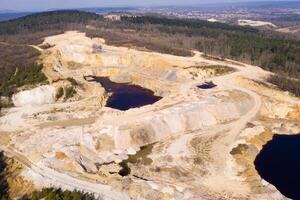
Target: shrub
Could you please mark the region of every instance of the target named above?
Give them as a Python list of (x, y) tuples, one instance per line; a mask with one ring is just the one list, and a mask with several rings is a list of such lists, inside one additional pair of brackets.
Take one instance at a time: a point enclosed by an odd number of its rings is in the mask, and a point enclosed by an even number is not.
[(72, 77), (68, 77), (67, 79), (71, 84), (73, 86), (78, 86), (78, 85), (77, 81), (73, 78)]
[(60, 87), (57, 92), (56, 97), (57, 101), (59, 99), (64, 95), (64, 91), (62, 87)]
[(71, 87), (67, 87), (65, 91), (65, 100), (66, 100), (73, 97), (77, 92), (76, 91), (72, 85)]

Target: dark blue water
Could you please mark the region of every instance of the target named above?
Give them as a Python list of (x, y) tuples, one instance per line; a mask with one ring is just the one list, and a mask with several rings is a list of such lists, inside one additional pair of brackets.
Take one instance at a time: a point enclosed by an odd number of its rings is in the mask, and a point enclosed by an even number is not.
[(299, 200), (300, 198), (300, 135), (274, 135), (273, 139), (266, 144), (256, 158), (255, 162), (254, 162), (256, 169), (262, 178), (276, 187), (281, 193), (287, 197), (292, 199)]
[(94, 80), (98, 82), (104, 87), (106, 91), (112, 93), (107, 102), (106, 106), (112, 108), (124, 111), (129, 109), (132, 108), (136, 108), (155, 103), (156, 102), (158, 101), (163, 97), (155, 96), (153, 91), (150, 90), (137, 85), (133, 85), (129, 83), (119, 83), (113, 82), (107, 77), (93, 77)]
[(201, 85), (196, 86), (201, 89), (211, 89), (216, 87), (218, 85), (216, 85), (212, 82), (207, 82)]

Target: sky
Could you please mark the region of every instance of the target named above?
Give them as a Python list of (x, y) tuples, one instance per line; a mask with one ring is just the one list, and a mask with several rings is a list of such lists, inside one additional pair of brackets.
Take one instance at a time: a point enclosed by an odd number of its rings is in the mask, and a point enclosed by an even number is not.
[[(204, 3), (219, 2), (226, 2), (235, 1), (233, 2), (242, 1), (248, 1), (246, 0), (0, 0), (0, 10), (4, 10), (27, 11), (39, 11), (53, 9), (77, 8), (98, 7), (111, 7), (134, 6), (149, 6), (170, 5), (192, 5)], [(251, 0), (256, 1), (258, 0)]]

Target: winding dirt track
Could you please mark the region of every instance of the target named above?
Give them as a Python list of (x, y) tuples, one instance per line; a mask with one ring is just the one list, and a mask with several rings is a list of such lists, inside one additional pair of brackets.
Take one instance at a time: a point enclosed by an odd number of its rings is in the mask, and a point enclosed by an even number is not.
[[(213, 184), (216, 185), (229, 184), (228, 180), (232, 178), (226, 174), (228, 170), (227, 162), (229, 161), (231, 156), (230, 152), (232, 149), (232, 144), (234, 144), (237, 138), (242, 131), (251, 120), (256, 117), (257, 113), (259, 112), (262, 105), (262, 101), (260, 96), (256, 93), (248, 89), (239, 86), (235, 79), (238, 77), (249, 77), (250, 72), (253, 78), (257, 78), (263, 75), (270, 74), (264, 71), (257, 67), (249, 66), (242, 67), (238, 67), (231, 65), (230, 67), (234, 67), (237, 71), (233, 73), (222, 76), (212, 78), (207, 81), (212, 81), (226, 90), (237, 90), (250, 96), (253, 102), (252, 108), (244, 115), (237, 120), (231, 123), (227, 124), (220, 124), (203, 131), (198, 132), (194, 132), (184, 133), (185, 134), (200, 135), (204, 135), (208, 137), (212, 136), (212, 137), (220, 133), (222, 134), (222, 139), (213, 143), (217, 148), (212, 152), (213, 160), (213, 165), (215, 166), (213, 174), (209, 177), (213, 180)], [(197, 173), (193, 172), (193, 168), (188, 164), (183, 166), (183, 163), (178, 163), (177, 166), (184, 172), (191, 174), (199, 180), (203, 180), (203, 177)], [(233, 182), (231, 186), (234, 188), (241, 187), (240, 182)], [(158, 178), (155, 180), (158, 182), (164, 183), (165, 181)], [(211, 64), (220, 64), (219, 62), (211, 61)], [(213, 197), (205, 198), (202, 199), (214, 199)], [(222, 184), (220, 181), (220, 176), (222, 180)], [(167, 184), (172, 185), (172, 182)]]
[(234, 80), (238, 77), (247, 77), (250, 72), (255, 74), (257, 69), (250, 66), (243, 69), (240, 68), (238, 72), (233, 73), (226, 76), (217, 77), (212, 80), (218, 85), (222, 85), (229, 89), (235, 89), (247, 94), (252, 98), (253, 102), (253, 107), (244, 115), (239, 119), (233, 123), (229, 124), (229, 130), (222, 139), (222, 143), (217, 146), (223, 146), (219, 149), (223, 149), (223, 151), (215, 152), (218, 155), (215, 155), (218, 159), (215, 160), (215, 165), (218, 166), (216, 174), (221, 174), (225, 176), (228, 167), (225, 163), (231, 159), (228, 157), (231, 157), (230, 152), (232, 148), (231, 144), (234, 144), (242, 130), (246, 127), (247, 123), (251, 121), (257, 114), (260, 110), (262, 105), (262, 101), (260, 96), (256, 93), (248, 89), (242, 87), (238, 85)]

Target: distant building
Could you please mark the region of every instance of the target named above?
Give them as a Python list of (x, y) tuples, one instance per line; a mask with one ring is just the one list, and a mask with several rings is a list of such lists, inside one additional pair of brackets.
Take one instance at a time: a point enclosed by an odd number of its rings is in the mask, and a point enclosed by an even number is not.
[(133, 17), (135, 16), (129, 13), (111, 13), (106, 15), (105, 14), (104, 18), (107, 19), (114, 21), (120, 21), (122, 17)]
[(250, 26), (255, 27), (264, 26), (268, 26), (274, 28), (278, 27), (277, 26), (270, 22), (262, 21), (246, 20), (238, 20), (238, 25), (243, 26)]
[(121, 19), (121, 15), (113, 14), (107, 14), (109, 15), (105, 15), (104, 18), (107, 19), (114, 21), (120, 21)]
[(206, 20), (209, 22), (218, 22), (220, 21), (214, 18), (211, 18)]

